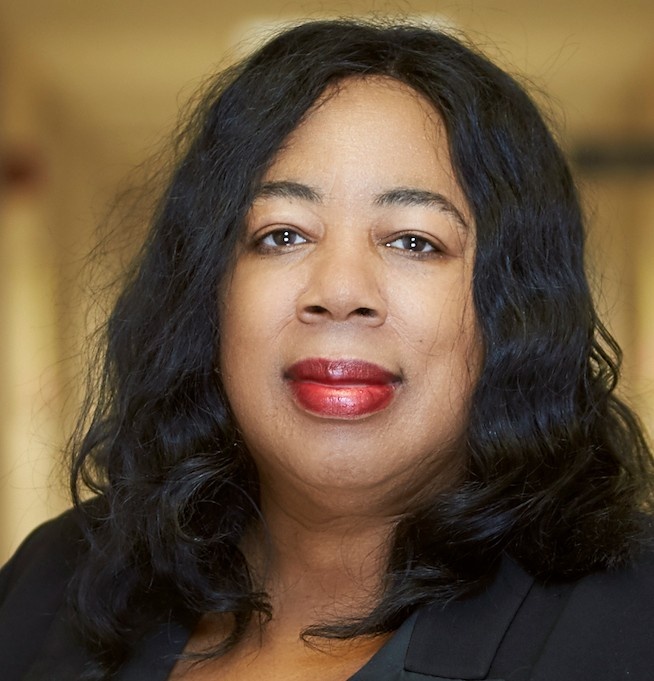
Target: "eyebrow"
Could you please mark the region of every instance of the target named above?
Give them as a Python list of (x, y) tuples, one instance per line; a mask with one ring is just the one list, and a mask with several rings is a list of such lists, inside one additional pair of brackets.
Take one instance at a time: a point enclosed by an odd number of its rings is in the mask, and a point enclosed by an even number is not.
[(272, 182), (265, 182), (260, 185), (255, 193), (255, 199), (259, 198), (274, 197), (295, 199), (299, 199), (316, 203), (322, 203), (322, 195), (316, 190), (304, 184), (290, 181), (274, 181)]
[[(422, 206), (437, 207), (442, 211), (453, 216), (463, 229), (468, 229), (469, 225), (462, 214), (450, 200), (440, 193), (415, 188), (399, 187), (382, 193), (376, 196), (374, 200), (375, 205), (382, 206)], [(305, 200), (314, 203), (322, 203), (323, 197), (319, 191), (305, 184), (291, 181), (274, 181), (261, 183), (255, 194), (255, 199), (260, 198), (274, 197)]]
[(460, 224), (463, 228), (468, 229), (468, 224), (461, 213), (452, 202), (443, 195), (437, 192), (426, 190), (410, 188), (398, 188), (390, 190), (379, 195), (375, 198), (375, 204), (382, 206), (433, 206), (437, 207), (444, 212), (451, 214)]

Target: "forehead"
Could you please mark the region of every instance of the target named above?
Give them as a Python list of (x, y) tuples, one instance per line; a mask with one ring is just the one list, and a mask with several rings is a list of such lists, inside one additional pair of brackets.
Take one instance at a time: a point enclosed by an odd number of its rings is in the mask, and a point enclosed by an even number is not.
[[(414, 154), (420, 150), (436, 152), (439, 157), (446, 156), (449, 162), (446, 131), (441, 116), (433, 105), (426, 97), (404, 83), (388, 76), (371, 76), (367, 77), (348, 77), (328, 86), (287, 139), (284, 149), (303, 143), (319, 141), (317, 136), (330, 139), (333, 144), (347, 144), (355, 150), (365, 145), (371, 148), (385, 144), (398, 150), (404, 148)], [(381, 129), (389, 134), (379, 136)]]
[(441, 117), (435, 106), (422, 94), (402, 81), (388, 76), (350, 76), (330, 84), (310, 109), (304, 120), (317, 117), (327, 108), (333, 116), (343, 112), (350, 116), (363, 116), (367, 113), (372, 116), (381, 109), (388, 117), (387, 124), (391, 125), (403, 121), (410, 124), (417, 124), (424, 127), (425, 132), (441, 131), (443, 127)]
[(465, 198), (460, 188), (451, 162), (446, 129), (439, 113), (429, 100), (406, 84), (389, 77), (350, 77), (331, 85), (308, 112), (302, 122), (288, 137), (263, 178), (264, 183), (286, 181), (301, 183), (318, 189), (320, 194), (348, 200), (365, 199), (399, 188), (442, 194), (472, 223)]

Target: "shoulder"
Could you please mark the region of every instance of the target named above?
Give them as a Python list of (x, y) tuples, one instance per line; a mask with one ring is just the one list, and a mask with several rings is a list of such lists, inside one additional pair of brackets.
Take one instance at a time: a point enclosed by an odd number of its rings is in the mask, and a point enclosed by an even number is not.
[(54, 578), (63, 572), (68, 573), (73, 567), (76, 559), (84, 543), (81, 531), (72, 510), (54, 519), (47, 522), (38, 527), (25, 539), (11, 559), (0, 569), (0, 604), (4, 604), (14, 590), (37, 578)]
[[(619, 570), (595, 573), (580, 580), (572, 587), (548, 636), (538, 665), (542, 678), (568, 678), (561, 675), (563, 669), (576, 670), (576, 681), (596, 681), (628, 678), (641, 679), (648, 678), (654, 665), (654, 647), (651, 639), (654, 628), (654, 550), (648, 546), (632, 564)], [(544, 586), (535, 596), (543, 598), (547, 590)]]
[(620, 681), (626, 678), (641, 679), (650, 678), (654, 662), (654, 649), (651, 638), (654, 627), (654, 550), (645, 547), (633, 563), (618, 570), (594, 573), (574, 582), (544, 584), (535, 580), (510, 559), (505, 560), (497, 577), (487, 590), (469, 599), (451, 602), (444, 606), (431, 606), (419, 612), (406, 659), (406, 670), (443, 678), (470, 679), (510, 679), (514, 681)]
[(84, 544), (82, 533), (72, 511), (68, 512), (40, 526), (29, 535), (6, 565), (0, 571), (0, 663), (3, 668), (3, 678), (12, 679), (22, 678), (22, 670), (26, 669), (43, 642), (53, 621), (65, 598), (65, 592)]
[(603, 613), (611, 613), (628, 616), (633, 608), (643, 608), (654, 617), (654, 543), (648, 543), (642, 547), (635, 559), (628, 565), (618, 569), (594, 573), (578, 581), (575, 585), (568, 605), (569, 609), (582, 604), (589, 608), (593, 603), (595, 608), (602, 606)]

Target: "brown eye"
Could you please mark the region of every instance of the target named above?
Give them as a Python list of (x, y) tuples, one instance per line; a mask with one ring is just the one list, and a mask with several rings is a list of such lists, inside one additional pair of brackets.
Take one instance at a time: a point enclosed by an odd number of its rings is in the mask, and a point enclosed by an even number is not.
[(385, 245), (390, 248), (394, 248), (416, 253), (421, 253), (438, 252), (438, 250), (431, 242), (424, 238), (413, 234), (406, 234), (386, 243)]
[(268, 233), (259, 242), (262, 247), (267, 248), (280, 248), (297, 245), (302, 243), (306, 243), (308, 241), (296, 231), (289, 229), (279, 229)]

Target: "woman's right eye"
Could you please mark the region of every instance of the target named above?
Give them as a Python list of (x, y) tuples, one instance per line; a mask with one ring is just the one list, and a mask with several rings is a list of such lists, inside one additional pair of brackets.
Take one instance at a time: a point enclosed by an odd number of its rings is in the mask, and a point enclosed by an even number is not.
[(263, 250), (271, 250), (298, 245), (309, 242), (305, 237), (301, 236), (298, 232), (288, 228), (281, 228), (269, 232), (257, 240), (257, 246)]

